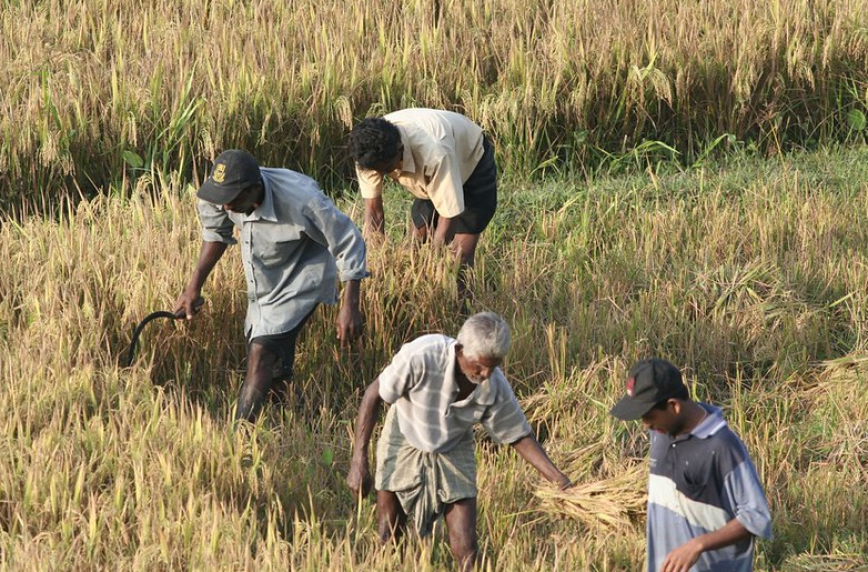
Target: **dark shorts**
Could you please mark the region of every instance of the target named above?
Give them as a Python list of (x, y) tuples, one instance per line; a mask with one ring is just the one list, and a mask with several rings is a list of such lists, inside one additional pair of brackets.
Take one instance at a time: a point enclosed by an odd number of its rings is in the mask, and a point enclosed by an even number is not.
[(249, 340), (247, 349), (255, 343), (263, 346), (270, 352), (277, 356), (277, 360), (273, 372), (273, 382), (291, 380), (293, 376), (294, 362), (297, 338), (303, 328), (314, 312), (312, 310), (297, 326), (288, 332), (270, 335), (260, 336), (255, 337)]
[[(483, 232), (492, 219), (497, 207), (497, 169), (495, 164), (493, 147), (486, 135), (483, 141), (484, 153), (468, 180), (463, 184), (465, 210), (454, 219), (455, 232), (459, 234), (479, 234)], [(426, 225), (432, 228), (436, 227), (438, 216), (431, 200), (415, 199), (411, 209), (411, 214), (414, 226), (419, 229)]]

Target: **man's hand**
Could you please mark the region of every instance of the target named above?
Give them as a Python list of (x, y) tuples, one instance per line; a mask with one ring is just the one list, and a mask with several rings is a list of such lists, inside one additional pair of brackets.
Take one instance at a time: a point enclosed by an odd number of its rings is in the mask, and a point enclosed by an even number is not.
[(360, 287), (360, 280), (348, 280), (344, 285), (341, 307), (336, 320), (336, 329), (337, 337), (343, 347), (361, 335), (364, 323), (364, 317), (359, 309)]
[(440, 216), (437, 222), (437, 225), (434, 231), (432, 241), (435, 246), (443, 246), (451, 243), (455, 234), (454, 225), (454, 219)]
[(363, 316), (358, 307), (348, 304), (343, 304), (340, 310), (336, 321), (337, 337), (343, 347), (361, 335), (364, 323)]
[(748, 541), (752, 537), (752, 533), (744, 527), (737, 518), (733, 518), (726, 525), (719, 529), (696, 537), (671, 551), (660, 568), (660, 572), (687, 572), (698, 560), (701, 554), (706, 551), (714, 550), (740, 542)]
[(175, 303), (174, 314), (179, 317), (184, 317), (190, 321), (205, 302), (201, 295), (201, 290), (207, 278), (228, 247), (227, 243), (203, 241), (196, 267), (186, 287)]
[(696, 537), (671, 551), (667, 556), (661, 568), (660, 572), (688, 572), (690, 569), (698, 560), (703, 551), (702, 545)]
[(382, 196), (370, 199), (365, 199), (365, 209), (363, 233), (366, 240), (378, 244), (383, 242), (385, 235), (385, 219)]
[(570, 479), (566, 475), (562, 475), (562, 477), (553, 483), (558, 487), (559, 490), (563, 491), (573, 487), (574, 485)]
[(364, 498), (371, 492), (373, 482), (371, 478), (367, 459), (355, 459), (354, 457), (349, 469), (346, 481), (348, 486), (355, 498)]
[(555, 466), (537, 440), (535, 436), (531, 433), (511, 444), (521, 457), (535, 468), (548, 480), (563, 490), (572, 486), (570, 479)]
[(191, 320), (196, 313), (200, 310), (205, 300), (201, 296), (199, 291), (193, 290), (185, 290), (176, 301), (173, 313), (179, 317), (184, 316), (187, 320)]

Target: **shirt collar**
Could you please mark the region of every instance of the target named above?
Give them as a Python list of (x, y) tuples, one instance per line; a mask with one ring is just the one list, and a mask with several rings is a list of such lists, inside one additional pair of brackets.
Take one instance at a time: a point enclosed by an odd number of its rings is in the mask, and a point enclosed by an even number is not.
[(244, 222), (254, 222), (260, 220), (266, 220), (276, 222), (277, 220), (275, 213), (273, 195), (270, 185), (267, 179), (263, 175), (262, 180), (263, 186), (263, 201), (261, 205), (251, 213), (242, 217)]
[(702, 439), (707, 438), (713, 435), (722, 428), (726, 427), (727, 423), (723, 417), (721, 408), (705, 403), (698, 403), (708, 414), (689, 434), (695, 437)]
[(490, 377), (482, 383), (478, 385), (471, 396), (476, 403), (487, 406), (493, 405), (495, 401), (495, 393), (493, 385), (493, 378), (497, 375), (502, 375), (499, 368), (495, 368), (492, 372)]
[(408, 136), (404, 127), (400, 125), (396, 125), (399, 131), (403, 148), (403, 161), (401, 169), (402, 172), (415, 172), (415, 164), (409, 142)]
[(455, 348), (458, 341), (454, 339), (448, 340), (445, 376), (445, 384), (452, 393), (457, 393), (459, 390), (457, 379), (457, 373), (458, 367), (455, 352)]

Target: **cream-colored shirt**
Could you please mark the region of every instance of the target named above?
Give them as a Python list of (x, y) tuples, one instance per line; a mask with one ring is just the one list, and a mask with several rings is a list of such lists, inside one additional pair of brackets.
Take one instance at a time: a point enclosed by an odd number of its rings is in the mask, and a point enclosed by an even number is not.
[[(483, 155), (483, 129), (462, 115), (451, 111), (417, 108), (411, 108), (388, 114), (383, 117), (398, 128), (404, 148), (402, 169), (388, 174), (417, 198), (431, 201), (440, 216), (451, 218), (461, 214), (465, 209), (463, 184), (471, 175)], [(383, 177), (374, 170), (356, 168), (362, 197), (368, 199), (382, 196)]]

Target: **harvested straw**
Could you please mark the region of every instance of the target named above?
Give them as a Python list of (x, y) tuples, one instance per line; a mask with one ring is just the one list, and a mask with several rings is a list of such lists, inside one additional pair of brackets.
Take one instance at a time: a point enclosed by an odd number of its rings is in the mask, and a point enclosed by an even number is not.
[(795, 572), (864, 572), (868, 571), (868, 563), (866, 563), (864, 554), (849, 553), (847, 554), (803, 554), (787, 560), (785, 569)]
[(637, 519), (643, 515), (645, 510), (645, 472), (639, 464), (630, 467), (620, 474), (611, 478), (578, 484), (566, 490), (559, 490), (549, 487), (541, 488), (534, 493), (541, 501), (540, 510), (577, 520), (591, 527), (616, 528), (631, 527)]

